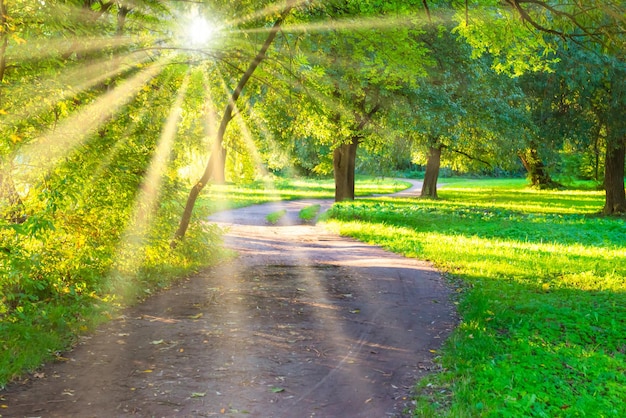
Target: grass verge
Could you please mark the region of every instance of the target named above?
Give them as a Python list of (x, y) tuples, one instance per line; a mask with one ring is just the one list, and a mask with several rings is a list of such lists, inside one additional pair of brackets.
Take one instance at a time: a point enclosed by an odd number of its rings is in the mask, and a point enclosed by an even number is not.
[[(260, 181), (245, 185), (211, 185), (208, 191), (199, 198), (197, 204), (205, 208), (211, 213), (230, 209), (275, 201), (310, 198), (321, 199), (334, 199), (334, 181), (330, 179), (287, 179), (279, 178), (270, 180)], [(405, 189), (411, 185), (407, 182), (393, 179), (367, 176), (357, 176), (355, 190), (356, 196), (365, 196), (376, 194), (393, 193)]]
[(616, 417), (626, 416), (626, 297), (626, 226), (623, 218), (606, 218), (595, 215), (602, 209), (603, 194), (595, 191), (536, 191), (525, 188), (523, 180), (457, 182), (439, 191), (441, 200), (393, 199), (371, 199), (335, 205), (329, 213), (328, 224), (342, 233), (407, 256), (430, 260), (451, 278), (459, 293), (458, 306), (462, 321), (438, 356), (444, 370), (418, 383), (414, 415), (428, 417), (515, 417), (522, 416), (555, 417), (577, 416)]
[(274, 224), (278, 223), (281, 218), (285, 215), (287, 211), (285, 209), (281, 209), (283, 210), (276, 211), (269, 214), (266, 217), (267, 222), (274, 225)]
[(321, 208), (321, 205), (317, 204), (316, 204), (304, 208), (299, 211), (299, 218), (306, 222), (309, 222), (315, 219)]

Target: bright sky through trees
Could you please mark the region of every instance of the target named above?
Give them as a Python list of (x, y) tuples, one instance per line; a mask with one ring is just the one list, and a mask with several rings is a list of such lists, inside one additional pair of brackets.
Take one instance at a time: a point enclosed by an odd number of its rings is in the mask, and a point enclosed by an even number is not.
[(208, 42), (215, 33), (216, 31), (216, 27), (207, 21), (204, 17), (200, 16), (194, 16), (191, 21), (186, 31), (188, 40), (195, 46), (200, 46)]

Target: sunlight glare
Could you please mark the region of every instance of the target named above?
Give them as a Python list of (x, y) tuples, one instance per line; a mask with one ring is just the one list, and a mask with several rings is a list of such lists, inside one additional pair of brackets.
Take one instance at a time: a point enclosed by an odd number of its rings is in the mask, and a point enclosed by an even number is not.
[(207, 20), (200, 16), (195, 16), (191, 21), (189, 26), (187, 29), (187, 34), (188, 38), (192, 45), (197, 46), (203, 45), (207, 43), (214, 35), (216, 31), (216, 27), (207, 21)]

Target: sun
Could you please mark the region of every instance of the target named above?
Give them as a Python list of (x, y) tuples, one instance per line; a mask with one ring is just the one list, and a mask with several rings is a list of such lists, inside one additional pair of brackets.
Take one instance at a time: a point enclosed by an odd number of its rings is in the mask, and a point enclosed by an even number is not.
[(194, 16), (191, 20), (186, 30), (188, 40), (195, 46), (200, 46), (206, 44), (214, 35), (216, 31), (216, 27), (210, 23), (204, 18), (200, 16)]

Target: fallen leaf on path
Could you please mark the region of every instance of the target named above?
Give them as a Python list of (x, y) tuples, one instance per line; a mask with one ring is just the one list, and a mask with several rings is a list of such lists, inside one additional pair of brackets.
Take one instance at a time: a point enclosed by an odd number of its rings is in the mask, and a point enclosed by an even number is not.
[(189, 316), (188, 318), (191, 319), (198, 319), (202, 317), (203, 315), (203, 313), (197, 313), (199, 314)]
[(160, 339), (162, 340), (155, 340), (150, 342), (150, 344), (154, 345), (158, 345), (164, 343), (164, 340)]
[(206, 392), (202, 393), (198, 392), (194, 392), (191, 394), (191, 398), (195, 398), (204, 397), (206, 394)]
[(280, 393), (285, 391), (285, 389), (284, 388), (276, 387), (272, 387), (271, 390), (272, 393)]

